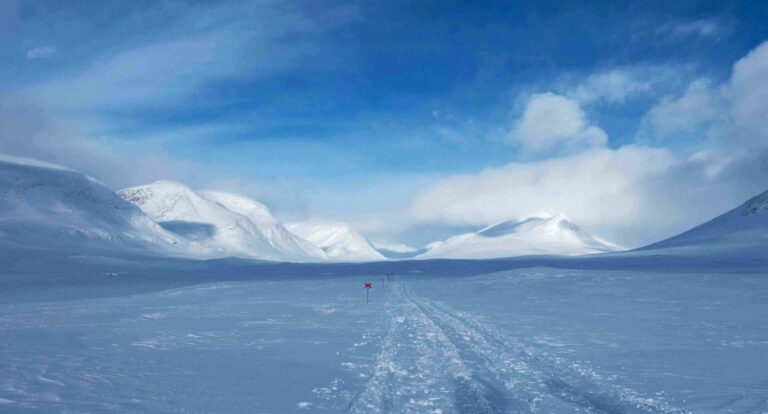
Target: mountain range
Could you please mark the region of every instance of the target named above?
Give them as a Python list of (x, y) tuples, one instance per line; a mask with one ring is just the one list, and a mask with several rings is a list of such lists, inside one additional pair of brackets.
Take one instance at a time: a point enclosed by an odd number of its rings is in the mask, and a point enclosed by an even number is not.
[[(233, 256), (275, 261), (308, 262), (357, 262), (402, 259), (484, 259), (529, 255), (578, 255), (619, 252), (625, 249), (594, 236), (561, 214), (504, 221), (473, 232), (458, 235), (417, 248), (401, 245), (375, 245), (347, 223), (303, 222), (283, 224), (275, 218), (266, 206), (251, 198), (242, 195), (216, 191), (196, 191), (180, 183), (169, 181), (160, 181), (115, 192), (93, 178), (67, 168), (29, 159), (0, 155), (0, 244), (40, 249), (53, 249), (71, 251), (119, 249), (161, 255), (208, 258)], [(671, 238), (634, 250), (634, 252), (709, 252), (720, 249), (764, 249), (768, 244), (768, 191), (751, 199), (742, 205), (710, 221)]]

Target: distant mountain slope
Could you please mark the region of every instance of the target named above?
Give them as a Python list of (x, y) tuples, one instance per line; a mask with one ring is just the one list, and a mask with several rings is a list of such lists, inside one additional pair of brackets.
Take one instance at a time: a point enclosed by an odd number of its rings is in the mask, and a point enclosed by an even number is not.
[(418, 256), (419, 259), (446, 258), (481, 259), (543, 254), (572, 255), (607, 252), (621, 250), (621, 248), (593, 236), (561, 215), (543, 218), (537, 217), (529, 218), (522, 221), (507, 221), (493, 225), (474, 233), (466, 233), (427, 245), (427, 252)]
[(337, 261), (368, 261), (385, 260), (385, 257), (378, 252), (366, 238), (346, 223), (308, 223), (290, 223), (286, 225), (290, 231), (300, 237), (323, 249), (329, 259)]
[(749, 247), (768, 248), (768, 190), (754, 197), (743, 204), (711, 220), (678, 235), (636, 250), (640, 251), (671, 248), (686, 247), (729, 248)]
[(246, 196), (235, 194), (212, 191), (202, 191), (201, 195), (209, 200), (217, 202), (230, 210), (243, 215), (250, 219), (263, 234), (273, 247), (294, 257), (307, 255), (313, 258), (323, 260), (327, 259), (325, 252), (319, 247), (293, 234), (280, 222), (274, 217), (266, 206)]
[(406, 259), (415, 257), (427, 251), (426, 247), (418, 249), (402, 244), (389, 245), (376, 243), (374, 246), (378, 252), (387, 258), (396, 259)]
[(77, 250), (87, 247), (95, 248), (146, 249), (157, 252), (177, 254), (182, 253), (186, 247), (180, 238), (162, 228), (135, 206), (125, 201), (108, 188), (97, 181), (78, 172), (62, 167), (33, 160), (0, 155), (0, 240), (19, 245), (37, 248), (51, 247)]
[[(268, 260), (311, 261), (321, 259), (309, 253), (292, 235), (281, 231), (282, 226), (271, 216), (266, 208), (254, 201), (241, 196), (212, 192), (206, 194), (213, 199), (208, 199), (179, 183), (167, 181), (159, 181), (151, 184), (121, 190), (117, 193), (125, 199), (137, 205), (148, 215), (167, 229), (207, 247), (209, 254), (216, 254), (222, 256), (242, 256)], [(226, 204), (241, 212), (232, 211)]]

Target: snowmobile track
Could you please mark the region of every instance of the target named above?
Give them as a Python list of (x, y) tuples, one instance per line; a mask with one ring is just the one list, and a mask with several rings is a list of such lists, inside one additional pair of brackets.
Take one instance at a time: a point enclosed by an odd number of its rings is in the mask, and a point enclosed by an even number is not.
[(562, 412), (609, 413), (680, 413), (685, 411), (671, 407), (662, 400), (644, 397), (632, 390), (621, 387), (603, 379), (600, 375), (580, 364), (564, 360), (523, 344), (519, 341), (496, 330), (469, 314), (455, 311), (443, 305), (415, 295), (407, 284), (396, 283), (385, 306), (391, 323), (382, 343), (371, 377), (363, 389), (350, 403), (348, 413), (377, 412), (490, 413), (541, 413)]

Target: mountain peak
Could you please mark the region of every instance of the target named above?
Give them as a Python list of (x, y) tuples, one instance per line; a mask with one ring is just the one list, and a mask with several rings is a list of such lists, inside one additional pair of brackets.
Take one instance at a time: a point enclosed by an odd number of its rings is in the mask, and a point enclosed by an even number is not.
[(530, 216), (520, 220), (509, 220), (489, 226), (475, 233), (468, 233), (455, 236), (443, 241), (435, 242), (428, 245), (429, 251), (417, 257), (422, 258), (469, 258), (478, 259), (540, 254), (561, 254), (570, 255), (596, 253), (622, 250), (618, 246), (600, 240), (567, 219), (564, 213), (544, 216)]
[(119, 195), (137, 205), (147, 214), (167, 229), (201, 244), (205, 250), (216, 255), (236, 255), (271, 260), (287, 260), (312, 261), (326, 258), (323, 252), (291, 234), (273, 217), (265, 206), (247, 197), (233, 194), (210, 191), (197, 193), (181, 183), (162, 180), (147, 185), (129, 188), (119, 191)]
[(348, 261), (372, 261), (385, 259), (362, 234), (347, 223), (341, 222), (303, 222), (299, 223), (290, 223), (286, 225), (291, 232), (323, 249), (330, 259)]

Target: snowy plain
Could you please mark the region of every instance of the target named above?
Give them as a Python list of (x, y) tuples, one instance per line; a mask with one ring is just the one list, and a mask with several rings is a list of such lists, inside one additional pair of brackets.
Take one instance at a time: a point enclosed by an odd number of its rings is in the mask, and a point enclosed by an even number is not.
[[(4, 246), (3, 273), (0, 288), (0, 411), (5, 412), (398, 412), (684, 413), (761, 412), (768, 410), (768, 370), (761, 368), (768, 359), (768, 258), (717, 259), (625, 254), (578, 257), (537, 257), (476, 261), (435, 260), (346, 264), (282, 264), (232, 259), (201, 261), (133, 256), (93, 255), (20, 249)], [(365, 303), (364, 281), (373, 283), (369, 304)], [(384, 272), (397, 272), (394, 281), (382, 281)]]

